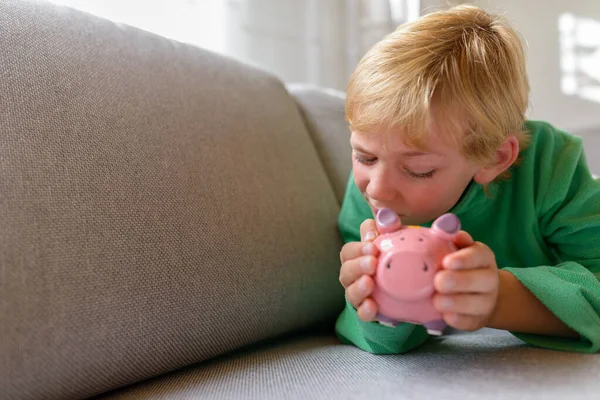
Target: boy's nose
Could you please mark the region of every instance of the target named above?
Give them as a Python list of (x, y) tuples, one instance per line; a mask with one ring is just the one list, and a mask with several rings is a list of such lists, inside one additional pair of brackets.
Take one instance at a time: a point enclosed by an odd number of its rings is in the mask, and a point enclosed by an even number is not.
[(392, 181), (383, 177), (378, 177), (370, 181), (366, 189), (367, 195), (372, 199), (385, 204), (390, 201), (395, 199), (397, 193)]

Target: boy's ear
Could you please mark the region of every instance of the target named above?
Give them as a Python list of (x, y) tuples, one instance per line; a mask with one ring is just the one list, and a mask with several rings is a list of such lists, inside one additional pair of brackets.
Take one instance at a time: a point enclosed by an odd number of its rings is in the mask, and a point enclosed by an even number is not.
[(516, 160), (519, 154), (519, 144), (518, 140), (515, 136), (511, 135), (504, 141), (496, 152), (494, 162), (487, 166), (483, 167), (475, 174), (474, 179), (476, 182), (483, 185), (491, 182), (498, 176), (509, 168)]

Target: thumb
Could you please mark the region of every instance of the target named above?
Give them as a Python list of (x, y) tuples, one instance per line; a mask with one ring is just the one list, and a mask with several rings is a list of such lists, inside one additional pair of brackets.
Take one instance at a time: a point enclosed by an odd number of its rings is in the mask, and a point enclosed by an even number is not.
[(461, 230), (457, 235), (454, 241), (454, 243), (459, 249), (464, 248), (470, 246), (474, 243), (474, 241), (470, 234), (465, 231)]

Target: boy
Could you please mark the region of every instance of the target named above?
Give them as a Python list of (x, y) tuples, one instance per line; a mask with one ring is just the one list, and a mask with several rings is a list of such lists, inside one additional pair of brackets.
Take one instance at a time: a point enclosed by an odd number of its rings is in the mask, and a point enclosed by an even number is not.
[(516, 33), (498, 18), (472, 6), (460, 6), (431, 14), (400, 27), (366, 53), (349, 80), (346, 113), (352, 134), (353, 167), (338, 222), (345, 244), (341, 251), (340, 281), (346, 292), (346, 306), (337, 321), (336, 331), (340, 340), (376, 354), (399, 354), (423, 344), (429, 336), (424, 328), (405, 322), (393, 328), (376, 322), (377, 304), (370, 297), (378, 254), (372, 242), (378, 233), (372, 216), (381, 208), (390, 208), (400, 215), (402, 223), (429, 227), (436, 217), (450, 211), (460, 218), (463, 230), (456, 242), (459, 250), (444, 259), (442, 271), (436, 274), (434, 304), (450, 327), (470, 331), (486, 327), (507, 330), (525, 342), (546, 348), (593, 353), (600, 350), (600, 183), (591, 177), (580, 140), (543, 122), (525, 120), (529, 89), (523, 46)]

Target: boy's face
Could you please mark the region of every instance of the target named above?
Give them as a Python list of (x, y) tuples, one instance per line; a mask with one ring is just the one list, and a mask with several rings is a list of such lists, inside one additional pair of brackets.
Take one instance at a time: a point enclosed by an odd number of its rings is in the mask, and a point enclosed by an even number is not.
[(432, 220), (450, 210), (457, 202), (470, 182), (482, 167), (464, 157), (456, 146), (444, 138), (444, 132), (433, 124), (425, 151), (420, 151), (406, 145), (400, 138), (400, 134), (388, 136), (384, 143), (383, 136), (376, 134), (365, 135), (354, 131), (351, 136), (351, 143), (353, 150), (353, 171), (356, 184), (375, 214), (379, 208), (390, 208), (398, 214), (405, 225), (419, 225)]

